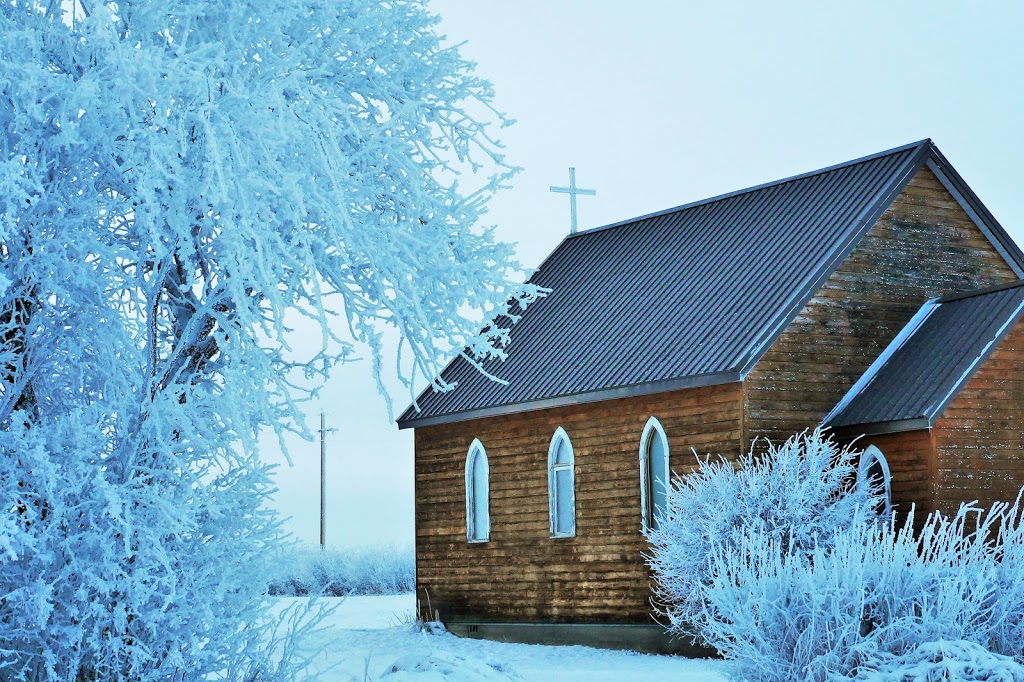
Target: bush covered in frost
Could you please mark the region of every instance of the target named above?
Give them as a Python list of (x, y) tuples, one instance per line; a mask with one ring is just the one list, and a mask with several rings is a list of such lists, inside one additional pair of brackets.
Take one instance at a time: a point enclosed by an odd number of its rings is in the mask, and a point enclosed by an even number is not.
[(1024, 682), (1024, 667), (1010, 657), (992, 653), (975, 643), (966, 641), (939, 641), (922, 644), (906, 655), (881, 664), (874, 670), (863, 670), (851, 680), (858, 682)]
[(270, 595), (295, 596), (333, 596), (399, 594), (415, 591), (415, 557), (412, 548), (389, 545), (348, 549), (322, 549), (301, 544), (281, 555), (269, 589)]
[[(931, 516), (915, 535), (912, 516), (901, 526), (866, 511), (875, 505), (847, 482), (836, 483), (822, 467), (830, 454), (849, 477), (854, 455), (834, 448), (816, 433), (792, 439), (760, 460), (746, 458), (738, 471), (714, 462), (702, 464), (698, 474), (674, 483), (667, 522), (650, 535), (655, 548), (651, 561), (673, 630), (686, 633), (688, 625), (699, 639), (735, 662), (737, 677), (746, 680), (869, 680), (1024, 679), (1004, 657), (1021, 659), (1024, 642), (1024, 535), (1019, 502), (982, 511), (965, 504), (954, 517)], [(678, 527), (703, 521), (711, 538), (699, 547), (678, 546), (699, 530)], [(751, 502), (745, 519), (742, 507), (757, 488), (770, 498)], [(802, 493), (809, 496), (804, 517), (796, 513)], [(950, 677), (955, 670), (976, 670), (976, 677)], [(727, 524), (704, 520), (724, 510)], [(699, 577), (683, 582), (681, 572), (693, 570)], [(688, 563), (674, 567), (673, 557), (680, 557)], [(791, 460), (800, 457), (807, 463), (803, 469)], [(688, 594), (677, 591), (685, 584), (693, 591)], [(737, 502), (727, 504), (732, 490)]]
[(1024, 584), (1015, 557), (1023, 543), (1016, 508), (997, 508), (984, 514), (964, 505), (953, 518), (930, 517), (920, 536), (915, 536), (910, 520), (901, 527), (859, 520), (808, 553), (753, 532), (746, 532), (737, 548), (717, 547), (710, 556), (711, 582), (702, 589), (707, 606), (696, 624), (701, 637), (737, 662), (744, 680), (827, 680), (830, 676), (882, 669), (927, 643), (964, 640), (1001, 655), (1019, 656), (1022, 649), (1022, 618), (1024, 614)]
[(822, 544), (827, 546), (836, 530), (848, 527), (860, 509), (867, 509), (872, 498), (870, 493), (856, 486), (855, 475), (859, 452), (840, 448), (819, 431), (797, 434), (778, 447), (768, 443), (763, 455), (746, 454), (739, 459), (738, 468), (724, 458), (698, 460), (698, 470), (685, 477), (675, 476), (669, 493), (666, 513), (656, 529), (647, 531), (652, 550), (648, 558), (656, 579), (656, 597), (675, 632), (688, 632), (691, 625), (706, 617), (707, 600), (704, 591), (712, 580), (710, 558), (715, 547), (725, 552), (738, 547), (747, 535), (769, 539), (780, 547), (792, 548), (795, 553), (810, 551)]

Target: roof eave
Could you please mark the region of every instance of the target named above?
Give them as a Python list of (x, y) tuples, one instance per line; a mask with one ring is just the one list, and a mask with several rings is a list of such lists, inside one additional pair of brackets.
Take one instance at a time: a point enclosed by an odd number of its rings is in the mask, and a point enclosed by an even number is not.
[(912, 431), (927, 430), (931, 428), (932, 422), (929, 418), (924, 416), (914, 418), (865, 424), (857, 424), (830, 426), (830, 431), (837, 436), (844, 439), (859, 437), (867, 437)]
[(400, 417), (397, 422), (400, 429), (425, 427), (546, 409), (639, 396), (670, 392), (685, 389), (735, 383), (743, 381), (738, 371), (730, 371), (632, 385), (536, 400), (508, 404), (420, 418), (410, 418)]
[[(537, 400), (421, 418), (416, 418), (415, 403), (405, 410), (397, 421), (401, 429), (456, 422), (504, 414), (670, 391), (695, 386), (744, 380), (779, 337), (792, 323), (814, 295), (856, 247), (867, 233), (922, 167), (927, 165), (999, 252), (1019, 277), (1024, 277), (1024, 254), (929, 138), (915, 143), (838, 165), (842, 166), (907, 149), (918, 148), (892, 180), (863, 211), (849, 239), (839, 244), (779, 311), (756, 342), (751, 344), (746, 360), (736, 373), (726, 373), (598, 390), (587, 393)], [(763, 187), (759, 186), (699, 201), (695, 205), (717, 200)], [(828, 170), (820, 170), (765, 184), (769, 186)], [(733, 379), (700, 383), (706, 377), (733, 376)], [(581, 232), (574, 236), (607, 229), (624, 223), (614, 224)], [(656, 212), (652, 216), (677, 211), (692, 204)], [(939, 413), (954, 395), (955, 390), (940, 407)], [(625, 223), (634, 222), (643, 217), (630, 219)], [(419, 395), (422, 400), (429, 388)]]

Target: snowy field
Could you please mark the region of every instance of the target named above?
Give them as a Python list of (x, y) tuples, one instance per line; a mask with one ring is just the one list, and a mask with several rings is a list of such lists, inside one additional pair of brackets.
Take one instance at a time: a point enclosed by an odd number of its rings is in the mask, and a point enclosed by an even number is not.
[[(312, 646), (324, 646), (324, 652), (316, 662), (317, 671), (330, 670), (323, 678), (328, 681), (376, 680), (383, 674), (385, 682), (475, 682), (479, 680), (498, 680), (606, 682), (665, 679), (693, 682), (726, 682), (726, 664), (720, 661), (698, 660), (574, 646), (569, 647), (511, 644), (459, 638), (450, 634), (430, 635), (415, 631), (409, 624), (415, 610), (414, 596), (410, 594), (389, 596), (356, 596), (345, 599), (320, 599), (325, 603), (339, 606), (327, 621), (328, 629), (310, 638)], [(304, 600), (300, 598), (280, 598), (281, 607)], [(397, 663), (401, 671), (385, 675)], [(416, 664), (432, 670), (415, 671)]]

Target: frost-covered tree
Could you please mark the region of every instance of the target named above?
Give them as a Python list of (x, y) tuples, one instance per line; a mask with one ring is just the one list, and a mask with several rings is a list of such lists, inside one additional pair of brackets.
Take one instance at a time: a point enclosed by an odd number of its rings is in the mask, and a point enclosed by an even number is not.
[[(352, 340), (369, 344), (379, 378), (382, 329), (397, 327), (412, 373), (433, 377), (448, 353), (468, 340), (475, 358), (502, 353), (507, 329), (495, 322), (476, 335), (482, 319), (512, 322), (494, 303), (524, 305), (540, 292), (515, 286), (510, 250), (477, 224), (489, 198), (511, 174), (492, 130), (509, 122), (491, 106), (491, 89), (455, 49), (441, 45), (434, 17), (417, 1), (238, 0), (216, 4), (199, 0), (2, 1), (0, 11), (0, 679), (251, 679), (284, 676), (289, 662), (266, 645), (275, 624), (266, 618), (260, 576), (280, 534), (274, 516), (263, 505), (271, 486), (255, 446), (259, 429), (302, 429), (296, 405), (299, 386), (352, 354)], [(299, 359), (288, 349), (288, 329), (304, 319), (324, 336), (321, 352)]]

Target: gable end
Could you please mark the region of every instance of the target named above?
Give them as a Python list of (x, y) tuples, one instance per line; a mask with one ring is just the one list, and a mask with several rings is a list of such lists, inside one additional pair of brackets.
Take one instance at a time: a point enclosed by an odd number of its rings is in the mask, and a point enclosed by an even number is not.
[(962, 208), (993, 245), (1019, 278), (1024, 278), (1024, 253), (1005, 231), (996, 219), (940, 151), (933, 145), (926, 164)]
[(751, 349), (749, 359), (740, 370), (741, 379), (745, 379), (775, 342), (858, 245), (910, 182), (916, 177), (922, 168), (928, 168), (995, 249), (1018, 278), (1024, 278), (1024, 254), (958, 173), (929, 139), (919, 143), (920, 151), (909, 160), (902, 176), (880, 193), (878, 199), (865, 209), (864, 219), (859, 222), (860, 229), (844, 244), (837, 247), (832, 257), (802, 286), (795, 292), (791, 304), (778, 315), (777, 319), (766, 331), (764, 338)]
[[(914, 176), (874, 225), (805, 305), (746, 375), (748, 428), (751, 436), (764, 435), (776, 440), (820, 423), (899, 334), (926, 300), (969, 289), (996, 286), (1017, 281), (1016, 269), (1007, 260), (1008, 250), (998, 248), (992, 237), (999, 231), (983, 231), (926, 163), (929, 156), (921, 161)], [(907, 422), (901, 428), (916, 426)]]

